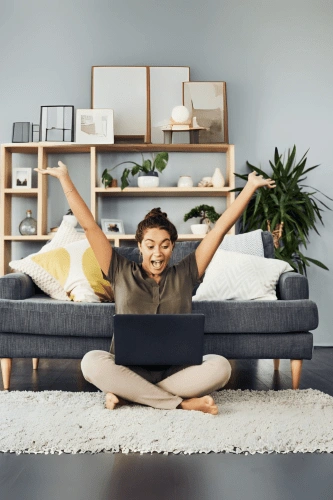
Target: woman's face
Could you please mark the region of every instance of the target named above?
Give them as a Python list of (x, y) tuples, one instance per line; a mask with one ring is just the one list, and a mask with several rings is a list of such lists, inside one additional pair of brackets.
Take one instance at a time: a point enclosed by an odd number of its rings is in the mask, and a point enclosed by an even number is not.
[(143, 260), (142, 265), (143, 269), (150, 275), (160, 275), (167, 266), (172, 254), (173, 246), (174, 246), (171, 242), (169, 234), (165, 229), (153, 228), (145, 231), (143, 239), (141, 243), (138, 243), (139, 250), (141, 251)]

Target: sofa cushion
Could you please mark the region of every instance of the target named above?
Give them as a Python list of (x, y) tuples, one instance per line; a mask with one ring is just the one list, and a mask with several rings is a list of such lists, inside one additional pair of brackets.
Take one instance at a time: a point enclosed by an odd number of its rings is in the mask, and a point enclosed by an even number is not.
[(264, 257), (264, 250), (262, 237), (261, 235), (263, 230), (260, 229), (237, 235), (225, 235), (225, 236), (219, 248), (227, 251), (244, 253), (246, 254)]
[[(44, 295), (36, 296), (22, 301), (0, 300), (0, 331), (6, 333), (12, 332), (48, 335), (94, 337), (112, 337), (113, 331), (113, 316), (115, 312), (113, 303), (77, 303), (55, 300)], [(193, 313), (205, 313), (205, 333), (270, 333), (308, 331), (314, 329), (318, 326), (318, 313), (316, 304), (309, 300), (286, 301), (213, 301), (193, 302)]]
[(282, 273), (293, 270), (289, 264), (283, 261), (275, 259), (266, 259), (266, 258), (218, 249), (215, 253), (206, 271), (203, 281), (197, 289), (194, 301), (207, 300), (277, 300), (276, 291), (276, 285)]
[(64, 221), (52, 241), (46, 245), (38, 252), (18, 261), (10, 261), (10, 266), (14, 269), (28, 274), (41, 289), (51, 297), (60, 300), (70, 300), (84, 302), (99, 302), (103, 301), (112, 302), (114, 298), (110, 283), (104, 279), (96, 258), (87, 239), (82, 237), (74, 228)]

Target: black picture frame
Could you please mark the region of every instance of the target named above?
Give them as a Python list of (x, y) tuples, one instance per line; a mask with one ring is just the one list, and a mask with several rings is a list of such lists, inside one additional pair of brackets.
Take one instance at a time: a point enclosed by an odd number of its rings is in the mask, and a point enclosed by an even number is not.
[(30, 138), (30, 122), (14, 122), (13, 124), (12, 139), (12, 143), (25, 143), (29, 142)]
[(39, 139), (42, 142), (74, 142), (74, 106), (70, 105), (51, 105), (47, 106), (41, 106), (40, 116)]

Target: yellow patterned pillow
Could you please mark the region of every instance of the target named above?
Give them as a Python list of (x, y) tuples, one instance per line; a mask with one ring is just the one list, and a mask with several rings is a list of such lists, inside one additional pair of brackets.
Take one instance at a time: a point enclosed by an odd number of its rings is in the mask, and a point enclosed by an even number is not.
[(62, 300), (70, 300), (80, 302), (110, 302), (114, 301), (113, 291), (109, 282), (103, 278), (102, 272), (87, 239), (85, 238), (51, 250), (47, 251), (47, 245), (43, 247), (43, 251), (38, 252), (18, 261), (11, 262), (10, 266), (17, 271), (23, 272), (29, 275), (38, 286), (46, 293), (54, 298)]

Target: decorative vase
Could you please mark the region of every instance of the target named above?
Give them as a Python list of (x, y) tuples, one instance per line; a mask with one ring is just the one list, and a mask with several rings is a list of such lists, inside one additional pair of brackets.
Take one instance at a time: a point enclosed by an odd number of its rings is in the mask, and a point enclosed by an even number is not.
[(220, 169), (221, 168), (215, 168), (215, 169), (214, 173), (212, 177), (212, 181), (213, 187), (218, 188), (224, 187), (225, 183), (225, 180)]
[(138, 187), (143, 188), (159, 187), (159, 178), (158, 173), (154, 171), (150, 171), (149, 173), (140, 172), (139, 176), (138, 177)]
[(67, 222), (74, 228), (77, 226), (78, 222), (77, 218), (73, 215), (64, 215), (63, 217), (63, 221), (64, 220)]
[(32, 216), (32, 211), (27, 209), (26, 214), (26, 218), (22, 220), (19, 226), (19, 231), (21, 235), (36, 235), (37, 233), (37, 222)]
[(192, 176), (180, 176), (178, 182), (177, 186), (181, 188), (184, 187), (193, 187), (193, 181), (191, 177)]

